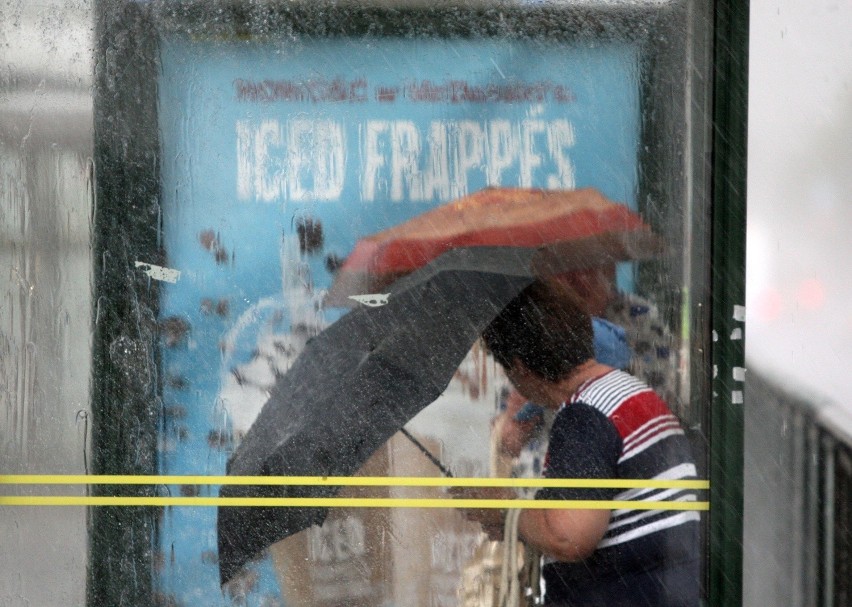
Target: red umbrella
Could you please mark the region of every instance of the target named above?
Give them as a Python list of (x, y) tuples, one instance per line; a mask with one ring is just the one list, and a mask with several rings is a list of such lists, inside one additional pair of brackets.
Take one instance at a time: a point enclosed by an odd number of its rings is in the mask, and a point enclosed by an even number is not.
[(532, 247), (541, 249), (539, 272), (545, 276), (620, 261), (648, 258), (661, 252), (662, 242), (639, 216), (623, 205), (612, 202), (595, 189), (557, 190), (488, 188), (433, 209), (396, 226), (361, 239), (338, 271), (329, 293), (326, 304), (334, 306), (354, 304), (350, 296), (379, 293), (396, 279), (425, 265), (448, 250), (461, 247), (490, 246)]

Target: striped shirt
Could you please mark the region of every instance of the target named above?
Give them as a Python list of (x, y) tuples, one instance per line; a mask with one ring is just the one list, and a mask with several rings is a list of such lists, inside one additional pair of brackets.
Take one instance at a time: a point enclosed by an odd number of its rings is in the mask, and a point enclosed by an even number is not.
[[(555, 417), (543, 474), (549, 478), (605, 478), (691, 480), (697, 477), (688, 440), (679, 422), (662, 399), (646, 384), (625, 372), (615, 370), (583, 384)], [(553, 562), (545, 567), (548, 602), (563, 601), (571, 605), (652, 605), (656, 607), (698, 605), (699, 589), (699, 513), (694, 511), (626, 509), (612, 510), (608, 529), (593, 555), (580, 564)], [(696, 501), (695, 492), (685, 489), (548, 489), (537, 492), (536, 499), (573, 499), (635, 501)]]

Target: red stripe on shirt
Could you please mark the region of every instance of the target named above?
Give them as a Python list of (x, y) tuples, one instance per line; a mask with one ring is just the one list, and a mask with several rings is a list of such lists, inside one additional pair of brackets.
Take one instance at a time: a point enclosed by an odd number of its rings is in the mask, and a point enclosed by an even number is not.
[(663, 400), (652, 391), (645, 391), (627, 399), (616, 408), (610, 415), (610, 419), (617, 429), (623, 440), (639, 428), (653, 419), (665, 415), (670, 415), (671, 411)]
[(625, 441), (622, 455), (635, 454), (642, 451), (650, 444), (661, 434), (672, 431), (682, 434), (684, 432), (676, 418), (669, 417), (660, 418), (661, 422), (651, 425), (647, 432), (643, 431), (638, 438), (629, 441)]

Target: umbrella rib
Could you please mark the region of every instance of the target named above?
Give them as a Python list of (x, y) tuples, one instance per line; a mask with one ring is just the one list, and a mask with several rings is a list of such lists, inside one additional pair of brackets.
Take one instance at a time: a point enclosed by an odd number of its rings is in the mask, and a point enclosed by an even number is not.
[(447, 477), (451, 478), (454, 476), (448, 468), (430, 451), (421, 443), (407, 430), (404, 427), (399, 430), (410, 441)]

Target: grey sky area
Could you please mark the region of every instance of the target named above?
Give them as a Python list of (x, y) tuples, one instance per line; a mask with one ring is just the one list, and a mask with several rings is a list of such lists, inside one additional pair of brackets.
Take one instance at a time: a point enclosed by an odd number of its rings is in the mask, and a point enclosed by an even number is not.
[(852, 4), (843, 1), (787, 2), (776, 0), (753, 0), (751, 7), (747, 279), (747, 364), (796, 392), (830, 400), (852, 411), (848, 396), (852, 388), (852, 375), (848, 371), (852, 345), (852, 265), (847, 257), (852, 253), (852, 62)]

